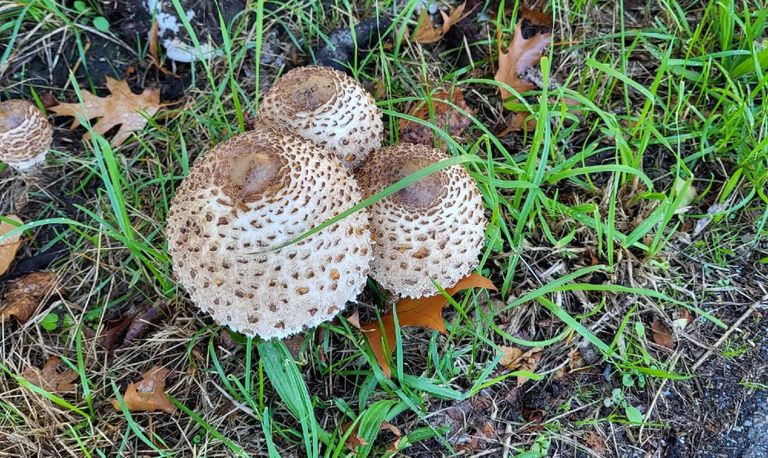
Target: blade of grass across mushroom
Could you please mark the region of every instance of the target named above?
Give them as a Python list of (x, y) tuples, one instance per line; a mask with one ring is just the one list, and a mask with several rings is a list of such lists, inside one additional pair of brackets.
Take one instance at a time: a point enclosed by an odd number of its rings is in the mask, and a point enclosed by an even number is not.
[(296, 243), (318, 233), (328, 227), (386, 197), (406, 187), (431, 174), (449, 167), (467, 163), (483, 163), (483, 159), (476, 156), (465, 155), (455, 157), (432, 164), (411, 174), (361, 202), (303, 233), (291, 240), (268, 250), (253, 252), (246, 252), (246, 254), (259, 254), (270, 251), (278, 250)]

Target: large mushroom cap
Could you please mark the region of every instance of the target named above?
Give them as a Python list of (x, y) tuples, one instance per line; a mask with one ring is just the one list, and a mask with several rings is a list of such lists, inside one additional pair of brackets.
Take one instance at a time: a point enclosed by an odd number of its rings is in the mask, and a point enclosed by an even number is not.
[(289, 129), (303, 137), (314, 141), (337, 155), (347, 167), (354, 168), (364, 161), (372, 150), (380, 147), (383, 134), (383, 124), (380, 111), (371, 95), (355, 80), (344, 73), (328, 67), (308, 66), (293, 69), (278, 79), (265, 96), (259, 110), (261, 120), (280, 129)]
[[(375, 242), (371, 276), (387, 289), (406, 297), (419, 297), (438, 293), (430, 277), (443, 287), (451, 287), (468, 274), (479, 264), (478, 257), (484, 245), (484, 233), (487, 222), (483, 212), (482, 198), (474, 181), (466, 170), (458, 165), (434, 173), (379, 201), (368, 208), (371, 219), (371, 228)], [(369, 197), (405, 177), (431, 164), (449, 158), (443, 152), (427, 146), (404, 143), (399, 145), (376, 150), (358, 170), (356, 176), (365, 196)]]
[(180, 186), (170, 208), (167, 224), (169, 249), (177, 279), (188, 290), (193, 301), (217, 321), (247, 335), (258, 335), (264, 338), (287, 336), (332, 318), (360, 293), (365, 284), (372, 253), (368, 218), (366, 212), (358, 212), (299, 242), (283, 247), (279, 247), (359, 202), (361, 195), (355, 180), (336, 158), (310, 141), (266, 127), (258, 127), (218, 145), (196, 163)]
[(44, 161), (45, 157), (52, 141), (53, 130), (48, 120), (33, 104), (23, 100), (9, 100), (0, 103), (0, 160), (21, 171), (27, 170)]

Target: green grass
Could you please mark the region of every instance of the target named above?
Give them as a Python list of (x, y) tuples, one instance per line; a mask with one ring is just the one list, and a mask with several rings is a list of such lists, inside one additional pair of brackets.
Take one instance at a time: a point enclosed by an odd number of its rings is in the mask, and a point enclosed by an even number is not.
[[(31, 254), (45, 246), (34, 239), (49, 228), (72, 256), (56, 265), (71, 292), (65, 310), (72, 325), (38, 335), (35, 326), (8, 333), (4, 357), (24, 345), (34, 345), (34, 355), (63, 354), (79, 374), (80, 390), (74, 398), (48, 393), (19, 377), (23, 363), (4, 358), (0, 414), (11, 426), (34, 437), (33, 427), (24, 423), (25, 403), (35, 402), (62, 427), (58, 445), (86, 456), (137, 455), (148, 449), (159, 456), (181, 456), (193, 446), (204, 456), (286, 455), (347, 456), (345, 444), (354, 427), (364, 443), (357, 456), (382, 456), (387, 447), (379, 428), (386, 421), (402, 429), (399, 447), (405, 454), (433, 439), (448, 451), (455, 447), (432, 419), (437, 408), (472, 399), (482, 390), (514, 385), (516, 372), (499, 370), (499, 346), (545, 347), (545, 356), (528, 384), (548, 379), (580, 341), (591, 344), (624, 384), (616, 410), (594, 418), (628, 428), (640, 381), (684, 380), (691, 376), (648, 343), (649, 314), (688, 308), (706, 334), (719, 335), (728, 324), (702, 291), (686, 294), (671, 266), (681, 237), (716, 204), (723, 205), (689, 251), (706, 260), (701, 269), (728, 268), (737, 261), (736, 250), (746, 235), (753, 247), (766, 237), (768, 164), (768, 46), (765, 41), (768, 4), (759, 0), (748, 10), (738, 1), (655, 1), (640, 27), (619, 10), (584, 2), (548, 2), (558, 44), (541, 63), (545, 89), (498, 101), (499, 83), (492, 79), (496, 57), (479, 53), (467, 66), (454, 65), (447, 51), (413, 45), (404, 33), (416, 23), (418, 2), (274, 2), (258, 0), (228, 25), (221, 17), (224, 59), (207, 59), (193, 66), (185, 104), (167, 107), (143, 131), (116, 150), (99, 134), (81, 145), (61, 144), (48, 162), (70, 183), (64, 197), (84, 196), (69, 214), (47, 205), (22, 226)], [(329, 30), (378, 13), (394, 18), (392, 45), (379, 44), (353, 62), (352, 72), (362, 83), (383, 88), (377, 100), (387, 122), (387, 143), (397, 142), (400, 118), (426, 125), (446, 144), (453, 159), (413, 174), (338, 217), (342, 218), (443, 167), (459, 164), (469, 170), (482, 192), (490, 222), (480, 268), (500, 287), (499, 296), (478, 291), (455, 297), (446, 314), (448, 336), (403, 330), (394, 345), (393, 380), (385, 379), (360, 332), (343, 319), (306, 333), (296, 360), (283, 343), (236, 339), (236, 347), (226, 350), (221, 330), (190, 306), (172, 279), (163, 226), (175, 190), (193, 162), (213, 145), (243, 130), (257, 112), (260, 96), (256, 88), (277, 78), (286, 68), (260, 68), (266, 32), (281, 28), (300, 56), (311, 56), (312, 46), (326, 40)], [(71, 33), (84, 65), (88, 19), (54, 1), (31, 1), (0, 8), (0, 81), (24, 81), (30, 76), (26, 60), (36, 39), (60, 40), (59, 27)], [(168, 303), (169, 315), (159, 336), (110, 356), (83, 335), (82, 326), (105, 326), (111, 313), (133, 303)], [(147, 369), (149, 360), (174, 369), (169, 386), (179, 411), (176, 417), (128, 412), (120, 396), (119, 384)], [(475, 111), (469, 131), (458, 139), (406, 113), (409, 104), (425, 103), (434, 114), (433, 95), (441, 89), (462, 90)], [(533, 112), (536, 130), (501, 139), (494, 125), (505, 107)], [(562, 418), (511, 449), (520, 456), (542, 456), (564, 427)], [(491, 12), (475, 49), (495, 50), (497, 27), (508, 37), (515, 23), (502, 8)], [(47, 85), (31, 80), (0, 91), (3, 98), (18, 96), (23, 86), (39, 96)], [(102, 83), (70, 76), (69, 89), (93, 89)], [(193, 30), (179, 0), (172, 0), (187, 32)], [(367, 310), (388, 305), (381, 295), (371, 294)], [(746, 347), (730, 345), (723, 349), (727, 357), (739, 357)], [(142, 36), (136, 58), (146, 58), (147, 46)], [(337, 221), (331, 220), (299, 237), (307, 237)], [(587, 396), (598, 405), (610, 392)], [(110, 397), (120, 400), (120, 412), (107, 405)], [(538, 328), (542, 319), (553, 320), (553, 328)], [(13, 389), (31, 393), (22, 402)], [(598, 265), (584, 258), (588, 249)]]

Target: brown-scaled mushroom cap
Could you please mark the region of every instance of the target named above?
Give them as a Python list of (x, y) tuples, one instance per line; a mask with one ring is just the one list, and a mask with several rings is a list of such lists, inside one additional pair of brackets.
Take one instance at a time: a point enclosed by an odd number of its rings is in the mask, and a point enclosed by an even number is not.
[(33, 104), (23, 100), (9, 100), (0, 103), (0, 160), (21, 171), (27, 170), (43, 162), (52, 142), (53, 130), (48, 120)]
[(361, 193), (353, 177), (332, 154), (305, 139), (267, 127), (260, 127), (219, 144), (196, 163), (178, 189), (170, 209), (167, 224), (169, 250), (177, 278), (189, 293), (194, 303), (217, 321), (247, 335), (257, 335), (265, 338), (286, 336), (331, 319), (359, 294), (365, 285), (373, 252), (367, 212), (358, 212), (301, 241), (281, 247), (307, 231), (356, 204), (361, 200)]
[(324, 148), (336, 154), (348, 168), (354, 168), (364, 161), (371, 151), (381, 146), (383, 131), (382, 114), (371, 95), (355, 80), (344, 73), (329, 67), (309, 66), (293, 69), (278, 79), (265, 96), (259, 110), (260, 120), (279, 129), (288, 129), (319, 144)]
[[(473, 270), (479, 263), (478, 257), (484, 245), (484, 233), (487, 223), (480, 194), (474, 181), (466, 170), (459, 166), (453, 166), (429, 175), (368, 207), (374, 241), (374, 257), (370, 275), (384, 287), (400, 295), (414, 298), (438, 293), (430, 278), (445, 288), (451, 287)], [(413, 173), (448, 157), (440, 151), (427, 146), (404, 143), (374, 151), (355, 174), (366, 198)]]

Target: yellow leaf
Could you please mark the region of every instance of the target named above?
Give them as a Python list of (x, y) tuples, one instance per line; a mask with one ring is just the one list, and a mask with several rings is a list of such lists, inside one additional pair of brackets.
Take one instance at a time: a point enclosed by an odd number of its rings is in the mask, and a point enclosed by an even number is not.
[[(442, 294), (428, 297), (416, 299), (403, 299), (395, 306), (400, 327), (415, 326), (436, 330), (442, 333), (447, 333), (442, 316), (442, 308), (448, 302)], [(387, 377), (391, 377), (391, 370), (389, 366), (389, 360), (391, 356), (392, 347), (395, 343), (395, 332), (394, 315), (390, 313), (381, 317), (381, 322), (386, 338), (386, 348), (378, 322), (362, 324), (360, 328), (364, 333), (375, 356), (380, 366)], [(457, 283), (454, 287), (446, 289), (447, 295), (453, 295), (460, 291), (471, 288), (478, 287), (497, 290), (490, 280), (478, 274), (472, 274)]]
[[(148, 411), (163, 411), (172, 415), (176, 410), (176, 406), (171, 403), (164, 391), (165, 385), (165, 379), (170, 371), (166, 368), (159, 366), (154, 366), (142, 375), (142, 380), (136, 384), (132, 383), (129, 384), (123, 397), (124, 402), (129, 411), (133, 412)], [(112, 403), (117, 410), (121, 410), (119, 402), (113, 398)]]
[[(21, 244), (21, 233), (17, 233), (17, 234), (1, 242), (0, 243), (0, 276), (6, 273), (14, 259), (17, 251)], [(0, 220), (0, 237), (10, 232), (23, 223), (16, 215), (11, 215), (6, 218), (18, 223), (18, 225), (14, 225)]]
[[(92, 128), (97, 132), (102, 135), (117, 125), (121, 127), (110, 142), (112, 146), (119, 146), (129, 137), (131, 132), (143, 129), (147, 122), (147, 118), (151, 118), (161, 107), (159, 99), (159, 89), (147, 89), (140, 94), (133, 94), (125, 80), (120, 81), (107, 77), (106, 84), (112, 95), (104, 97), (96, 96), (86, 90), (81, 89), (83, 103), (66, 103), (49, 108), (58, 115), (76, 117), (71, 127), (75, 128), (80, 125), (78, 114), (87, 119), (101, 118)], [(87, 133), (83, 138), (88, 139), (91, 137)]]

